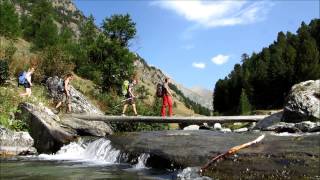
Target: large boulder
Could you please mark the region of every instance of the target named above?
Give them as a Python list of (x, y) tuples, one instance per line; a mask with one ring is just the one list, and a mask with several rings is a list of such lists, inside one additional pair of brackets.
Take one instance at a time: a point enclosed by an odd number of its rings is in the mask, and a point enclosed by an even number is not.
[(36, 149), (33, 147), (34, 141), (28, 132), (15, 132), (0, 126), (0, 156), (14, 155), (18, 155), (35, 154), (37, 153)]
[[(74, 88), (75, 87), (70, 86), (71, 102), (72, 111), (75, 113), (89, 113), (102, 115), (105, 114), (101, 111), (90, 102), (89, 102), (87, 98)], [(49, 77), (46, 82), (46, 85), (48, 89), (50, 96), (55, 99), (59, 96), (60, 93), (58, 89), (59, 89), (58, 86), (59, 82), (63, 80), (61, 79), (56, 76), (53, 77)]]
[[(320, 154), (319, 147), (319, 140), (320, 134), (303, 135), (298, 137), (292, 136), (280, 136), (265, 132), (265, 137), (260, 143), (241, 150), (234, 155), (225, 158), (212, 166), (210, 177), (216, 177), (213, 179), (246, 179), (250, 176), (250, 179), (285, 179), (289, 177), (294, 177), (297, 179), (311, 179), (319, 176), (319, 167), (320, 169), (319, 158)], [(240, 135), (237, 133), (227, 133), (203, 130), (199, 131), (162, 131), (125, 133), (107, 136), (114, 148), (119, 150), (128, 157), (135, 156), (145, 153), (150, 155), (146, 162), (146, 166), (153, 167), (165, 166), (162, 168), (191, 167), (196, 167), (205, 165), (209, 160), (218, 155), (226, 152), (232, 147), (252, 141), (261, 135), (261, 133), (248, 132)]]
[(320, 80), (312, 80), (308, 81), (302, 82), (293, 86), (286, 101), (284, 108), (284, 113), (282, 119), (283, 122), (298, 123), (304, 121), (320, 121)]
[(22, 113), (19, 113), (19, 118), (25, 120), (29, 126), (30, 133), (35, 141), (35, 146), (40, 153), (53, 153), (59, 150), (63, 145), (75, 140), (80, 136), (97, 136), (102, 137), (109, 134), (112, 134), (112, 130), (106, 123), (102, 122), (87, 122), (83, 120), (75, 119), (68, 117), (60, 117), (56, 115), (48, 108), (42, 105), (35, 105), (28, 103), (22, 103), (18, 106)]

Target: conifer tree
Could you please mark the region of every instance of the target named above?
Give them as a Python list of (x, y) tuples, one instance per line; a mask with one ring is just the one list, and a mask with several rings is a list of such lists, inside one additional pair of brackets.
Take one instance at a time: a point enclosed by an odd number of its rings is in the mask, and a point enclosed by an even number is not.
[(251, 112), (252, 108), (247, 96), (244, 89), (242, 89), (240, 100), (239, 105), (239, 110), (241, 115), (249, 115)]
[(15, 10), (14, 4), (13, 4), (8, 0), (1, 0), (0, 3), (0, 35), (2, 35), (11, 38), (15, 38), (19, 36), (21, 32), (19, 20), (19, 17)]

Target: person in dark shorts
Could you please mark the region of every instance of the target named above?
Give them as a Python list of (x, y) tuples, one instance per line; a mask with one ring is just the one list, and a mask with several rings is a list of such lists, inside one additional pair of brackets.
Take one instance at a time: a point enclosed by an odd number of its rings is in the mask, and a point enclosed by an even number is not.
[(30, 97), (32, 93), (31, 89), (32, 85), (33, 85), (31, 81), (31, 77), (35, 70), (35, 69), (36, 68), (32, 67), (30, 68), (29, 68), (25, 75), (25, 83), (23, 84), (24, 88), (25, 86), (26, 92), (19, 95), (23, 97), (24, 96)]
[(70, 86), (70, 82), (73, 78), (73, 74), (71, 73), (70, 73), (66, 75), (63, 82), (63, 90), (59, 92), (59, 93), (56, 100), (58, 102), (55, 108), (56, 108), (57, 112), (55, 113), (59, 113), (59, 109), (64, 101), (67, 104), (68, 108), (67, 113), (71, 113), (72, 109), (71, 108), (71, 103)]
[(138, 114), (136, 108), (135, 102), (134, 98), (136, 97), (133, 93), (133, 89), (136, 84), (137, 84), (137, 80), (135, 78), (132, 82), (132, 83), (129, 84), (127, 94), (125, 96), (126, 100), (123, 108), (122, 115), (123, 116), (125, 116), (126, 108), (127, 110), (128, 105), (132, 105), (134, 113), (137, 117)]

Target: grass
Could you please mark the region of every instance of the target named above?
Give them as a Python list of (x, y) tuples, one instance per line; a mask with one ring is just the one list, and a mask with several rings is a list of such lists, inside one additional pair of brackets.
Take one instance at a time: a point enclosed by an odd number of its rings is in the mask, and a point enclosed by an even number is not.
[(18, 131), (27, 130), (28, 128), (23, 120), (15, 119), (15, 113), (19, 112), (18, 107), (19, 104), (23, 102), (28, 102), (33, 104), (40, 105), (50, 106), (52, 103), (50, 99), (48, 97), (47, 92), (45, 87), (40, 85), (36, 85), (32, 87), (32, 96), (30, 97), (21, 97), (18, 95), (24, 92), (24, 88), (22, 87), (18, 87), (16, 83), (13, 81), (8, 81), (4, 86), (0, 86), (0, 125), (1, 125), (7, 128)]

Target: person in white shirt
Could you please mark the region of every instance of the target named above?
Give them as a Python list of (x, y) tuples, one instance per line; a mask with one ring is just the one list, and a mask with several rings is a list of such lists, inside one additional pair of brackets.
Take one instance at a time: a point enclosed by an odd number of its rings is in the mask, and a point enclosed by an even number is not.
[(26, 92), (21, 94), (19, 95), (23, 97), (24, 96), (30, 97), (32, 93), (31, 88), (33, 85), (31, 81), (31, 77), (35, 70), (35, 68), (34, 67), (30, 67), (26, 73), (25, 76), (26, 81), (25, 82), (23, 85), (25, 87), (26, 91)]

